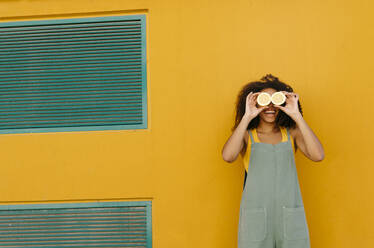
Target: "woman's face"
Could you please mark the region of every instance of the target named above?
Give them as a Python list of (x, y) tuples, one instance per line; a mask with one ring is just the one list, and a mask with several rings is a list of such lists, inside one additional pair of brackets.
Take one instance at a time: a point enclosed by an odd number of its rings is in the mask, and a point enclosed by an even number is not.
[[(274, 123), (279, 112), (279, 109), (274, 107), (272, 102), (269, 102), (271, 103), (264, 108), (259, 114), (261, 120), (265, 122), (272, 123)], [(278, 90), (276, 90), (272, 88), (268, 88), (264, 89), (260, 92), (265, 92), (270, 94), (271, 95), (277, 91)], [(262, 107), (260, 106), (259, 106), (256, 102), (257, 107)]]

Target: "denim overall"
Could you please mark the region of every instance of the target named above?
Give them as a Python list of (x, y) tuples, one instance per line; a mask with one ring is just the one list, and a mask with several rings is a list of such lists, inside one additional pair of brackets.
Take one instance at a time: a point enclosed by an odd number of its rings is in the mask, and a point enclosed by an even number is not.
[(287, 139), (275, 145), (261, 142), (255, 142), (252, 130), (249, 133), (251, 140), (251, 152), (248, 169), (248, 172), (243, 191), (240, 206), (238, 233), (238, 248), (310, 248), (310, 243), (309, 232), (302, 198), (300, 190), (292, 145), (288, 128), (280, 127), (283, 128), (282, 132), (287, 132)]

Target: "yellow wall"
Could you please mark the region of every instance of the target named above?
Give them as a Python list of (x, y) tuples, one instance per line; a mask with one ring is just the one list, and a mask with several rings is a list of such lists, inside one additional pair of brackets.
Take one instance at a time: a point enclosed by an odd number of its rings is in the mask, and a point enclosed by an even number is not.
[(329, 248), (373, 247), (374, 200), (373, 193), (374, 158), (371, 150), (374, 137), (372, 130), (373, 116), (373, 83), (372, 66), (374, 34), (373, 2), (368, 0), (347, 1), (337, 0), (262, 0), (212, 1), (204, 0), (164, 1), (130, 0), (29, 0), (19, 1), (8, 0), (0, 2), (0, 21), (31, 20), (146, 13), (147, 17), (148, 35), (148, 110), (149, 126), (147, 130), (102, 131), (0, 135), (0, 145), (2, 166), (0, 180), (0, 200), (2, 204), (42, 202), (137, 199), (153, 201), (153, 247), (215, 247), (235, 247), (240, 201), (244, 172), (240, 158), (233, 164), (226, 164), (221, 157), (221, 148), (228, 137), (233, 123), (236, 95), (243, 84), (258, 79), (266, 73), (272, 73), (292, 85), (299, 94), (306, 120), (323, 143), (327, 158), (321, 163), (310, 162), (299, 153), (295, 156), (311, 237), (312, 247)]

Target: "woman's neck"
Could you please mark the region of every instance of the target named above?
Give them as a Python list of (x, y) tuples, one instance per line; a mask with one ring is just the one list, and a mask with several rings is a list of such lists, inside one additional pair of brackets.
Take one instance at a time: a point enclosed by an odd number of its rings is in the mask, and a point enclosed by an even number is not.
[(257, 131), (258, 131), (262, 133), (266, 133), (277, 132), (279, 131), (279, 127), (274, 123), (264, 122), (265, 121), (260, 121), (259, 126), (258, 124)]

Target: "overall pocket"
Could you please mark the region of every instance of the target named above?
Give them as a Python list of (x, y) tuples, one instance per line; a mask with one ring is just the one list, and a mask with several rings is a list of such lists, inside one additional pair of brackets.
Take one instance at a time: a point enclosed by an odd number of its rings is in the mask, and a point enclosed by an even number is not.
[(267, 222), (266, 224), (267, 217), (266, 208), (262, 207), (258, 208), (246, 208), (242, 209), (241, 228), (241, 234), (243, 239), (247, 241), (261, 241), (265, 239), (267, 232)]
[(305, 211), (303, 206), (297, 207), (287, 207), (283, 206), (283, 220), (284, 238), (287, 240), (292, 240), (307, 239), (308, 237), (308, 229), (305, 215)]

